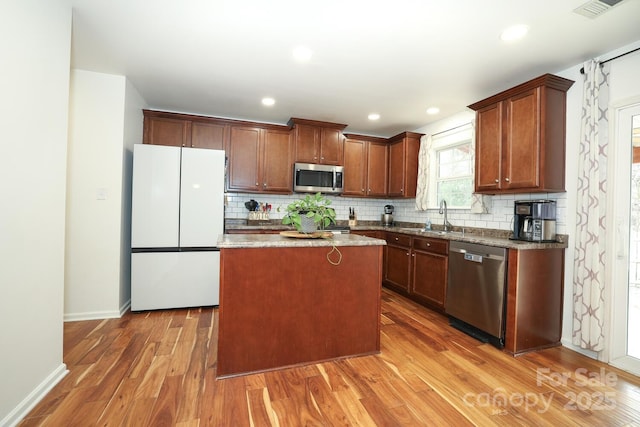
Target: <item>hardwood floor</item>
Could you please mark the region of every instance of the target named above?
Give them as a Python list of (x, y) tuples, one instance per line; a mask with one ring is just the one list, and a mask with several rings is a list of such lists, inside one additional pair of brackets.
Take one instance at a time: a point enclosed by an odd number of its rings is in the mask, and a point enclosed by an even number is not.
[(555, 348), (514, 358), (449, 327), (445, 317), (417, 305), (387, 290), (383, 290), (381, 329), (381, 351), (379, 355), (351, 358), (216, 381), (217, 309), (175, 310), (127, 314), (120, 319), (66, 323), (64, 331), (64, 361), (71, 372), (22, 421), (21, 426), (326, 426), (463, 426), (467, 425), (640, 426), (640, 379), (564, 348)]

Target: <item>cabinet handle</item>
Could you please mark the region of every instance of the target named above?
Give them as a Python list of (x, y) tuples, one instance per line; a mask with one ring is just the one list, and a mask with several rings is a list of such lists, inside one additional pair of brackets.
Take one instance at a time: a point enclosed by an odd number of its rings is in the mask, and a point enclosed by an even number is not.
[(511, 180), (509, 178), (505, 178), (505, 181), (508, 182)]

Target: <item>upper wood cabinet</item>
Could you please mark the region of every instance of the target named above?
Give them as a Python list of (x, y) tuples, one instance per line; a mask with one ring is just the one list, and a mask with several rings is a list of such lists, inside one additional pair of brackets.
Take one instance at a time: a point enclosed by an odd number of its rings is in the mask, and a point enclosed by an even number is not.
[(288, 128), (277, 129), (256, 127), (232, 126), (230, 130), (230, 138), (228, 154), (229, 159), (228, 168), (228, 189), (237, 191), (258, 192), (266, 192), (282, 194), (292, 193), (291, 137)]
[(175, 113), (171, 113), (151, 110), (143, 110), (144, 118), (144, 131), (143, 142), (146, 144), (215, 149), (224, 150), (229, 137), (229, 122), (223, 119), (219, 119)]
[(488, 194), (534, 192), (565, 192), (565, 154), (566, 92), (574, 82), (551, 74), (547, 74), (469, 106), (476, 111), (476, 145), (475, 192)]
[(291, 118), (288, 123), (292, 128), (295, 149), (294, 162), (298, 162), (333, 165), (343, 165), (343, 148), (344, 138), (342, 131), (347, 125), (295, 118)]
[(387, 193), (388, 167), (388, 153), (389, 149), (386, 139), (359, 135), (347, 134), (344, 144), (344, 191), (343, 195), (376, 197), (379, 196), (385, 197)]
[(423, 134), (408, 132), (404, 132), (389, 139), (389, 159), (388, 196), (395, 197), (411, 198), (416, 196), (417, 179), (418, 171), (418, 155), (420, 143), (420, 139)]
[(183, 147), (184, 146), (190, 146), (191, 134), (191, 122), (181, 118), (165, 115), (159, 112), (144, 110), (144, 126), (143, 139), (145, 144), (173, 146)]
[(229, 137), (228, 133), (230, 129), (229, 124), (221, 124), (193, 121), (191, 124), (191, 147), (196, 148), (202, 148), (224, 150), (225, 148), (225, 141), (228, 141)]

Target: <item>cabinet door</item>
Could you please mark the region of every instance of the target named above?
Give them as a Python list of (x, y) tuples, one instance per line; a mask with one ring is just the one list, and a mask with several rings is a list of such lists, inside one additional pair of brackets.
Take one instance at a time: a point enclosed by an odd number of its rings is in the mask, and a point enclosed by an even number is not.
[(337, 129), (327, 128), (321, 128), (320, 147), (320, 163), (330, 165), (343, 165), (343, 136), (341, 131)]
[(405, 167), (404, 144), (402, 140), (389, 145), (389, 161), (388, 196), (404, 196), (404, 173)]
[(385, 285), (389, 286), (404, 293), (409, 293), (410, 267), (410, 248), (391, 245), (388, 244), (385, 248), (386, 257), (385, 258), (385, 272), (384, 281)]
[(201, 122), (192, 122), (191, 129), (191, 147), (196, 148), (202, 148), (224, 150), (225, 148), (225, 138), (228, 126)]
[(189, 146), (190, 132), (190, 128), (191, 122), (186, 120), (165, 118), (161, 117), (144, 117), (145, 135), (145, 143), (155, 145), (175, 146), (180, 147), (185, 146)]
[(367, 187), (367, 196), (387, 196), (388, 168), (388, 145), (384, 143), (369, 142), (368, 147), (366, 167)]
[(243, 127), (237, 127), (233, 126), (230, 131), (230, 140), (228, 158), (228, 188), (231, 190), (237, 190), (260, 191), (261, 185), (259, 181), (259, 151), (260, 133), (261, 129), (257, 128)]
[(367, 143), (363, 141), (351, 139), (347, 139), (344, 144), (344, 190), (343, 195), (352, 195), (361, 196), (365, 195), (366, 191), (365, 187), (366, 183), (366, 147)]
[(297, 162), (314, 163), (320, 163), (318, 152), (319, 151), (318, 147), (320, 142), (320, 129), (314, 126), (299, 124), (295, 124), (295, 145), (296, 149), (295, 160)]
[(444, 310), (444, 305), (446, 293), (448, 260), (447, 256), (432, 253), (420, 250), (414, 250), (412, 253), (413, 264), (411, 294), (426, 303), (440, 310)]
[(501, 179), (502, 141), (503, 103), (501, 102), (478, 111), (476, 115), (477, 119), (476, 131), (475, 174), (475, 192), (492, 192), (501, 188)]
[(506, 112), (507, 120), (505, 136), (503, 147), (503, 177), (502, 187), (507, 189), (534, 188), (539, 186), (540, 127), (540, 88), (537, 88), (511, 98), (506, 101)]
[(291, 141), (290, 132), (266, 129), (263, 132), (263, 142), (261, 151), (263, 160), (261, 172), (262, 182), (262, 191), (282, 193), (292, 193), (292, 171), (293, 171), (291, 159)]

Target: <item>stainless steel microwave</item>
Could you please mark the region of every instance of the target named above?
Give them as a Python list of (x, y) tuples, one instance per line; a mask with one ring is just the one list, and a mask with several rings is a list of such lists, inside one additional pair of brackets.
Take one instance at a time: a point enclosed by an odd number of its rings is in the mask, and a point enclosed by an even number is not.
[(343, 166), (326, 165), (302, 163), (294, 163), (293, 192), (317, 192), (335, 194), (341, 194), (344, 190), (344, 177)]

